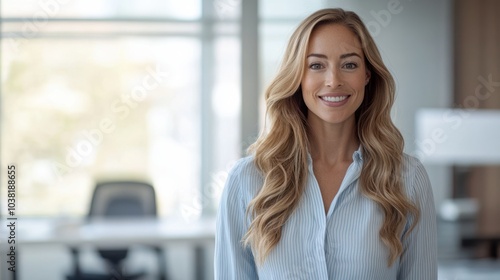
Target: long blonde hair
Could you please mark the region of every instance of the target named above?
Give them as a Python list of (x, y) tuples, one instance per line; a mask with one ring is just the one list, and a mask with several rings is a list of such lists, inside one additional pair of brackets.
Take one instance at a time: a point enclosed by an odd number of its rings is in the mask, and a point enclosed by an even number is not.
[(311, 33), (319, 24), (341, 24), (349, 28), (360, 40), (371, 77), (365, 91), (365, 97), (360, 107), (356, 112), (357, 134), (362, 147), (363, 165), (360, 177), (360, 186), (362, 194), (376, 202), (384, 212), (384, 221), (379, 233), (381, 240), (389, 248), (388, 266), (392, 264), (404, 252), (400, 238), (410, 214), (415, 218), (409, 231), (413, 229), (419, 218), (419, 210), (405, 194), (401, 177), (404, 145), (402, 136), (391, 120), (390, 111), (394, 101), (395, 89), (394, 80), (384, 64), (373, 39), (359, 17), (353, 12), (336, 9), (323, 9), (314, 13), (302, 21), (289, 40), (279, 71), (268, 87), (265, 93), (267, 112), (266, 126), (257, 140), (248, 150), (254, 155), (256, 165), (263, 175), (264, 182), (262, 188), (249, 205), (247, 211), (253, 219), (248, 230), (243, 239), (244, 244), (252, 247), (258, 264), (262, 264), (281, 238), (283, 226), (296, 207), (304, 191), (308, 174), (308, 150), (307, 109), (303, 101), (300, 82), (304, 72), (307, 47)]

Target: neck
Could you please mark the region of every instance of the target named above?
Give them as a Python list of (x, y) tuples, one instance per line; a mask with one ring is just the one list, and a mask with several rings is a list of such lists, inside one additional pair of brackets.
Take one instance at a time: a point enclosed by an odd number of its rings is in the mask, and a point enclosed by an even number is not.
[(309, 126), (309, 139), (310, 151), (313, 161), (318, 161), (332, 165), (339, 163), (352, 161), (352, 154), (359, 148), (359, 140), (357, 136), (357, 131), (354, 116), (348, 120), (339, 124), (329, 124), (319, 120), (319, 122), (308, 120)]

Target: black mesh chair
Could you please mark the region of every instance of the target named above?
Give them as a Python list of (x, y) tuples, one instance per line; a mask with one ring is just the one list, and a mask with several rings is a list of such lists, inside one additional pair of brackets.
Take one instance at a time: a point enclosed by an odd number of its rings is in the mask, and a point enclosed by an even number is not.
[[(88, 218), (89, 220), (93, 218), (111, 218), (115, 219), (126, 218), (136, 218), (140, 217), (151, 218), (157, 217), (156, 197), (154, 189), (149, 183), (134, 181), (109, 181), (98, 183), (96, 186), (92, 198)], [(98, 249), (98, 252), (102, 259), (106, 262), (108, 270), (108, 274), (102, 274), (82, 272), (79, 263), (79, 252), (78, 248), (71, 248), (74, 264), (74, 275), (67, 276), (67, 280), (134, 280), (143, 278), (146, 274), (145, 272), (140, 272), (128, 275), (124, 273), (123, 266), (123, 261), (127, 258), (129, 248), (111, 249)], [(165, 263), (164, 255), (160, 246), (152, 246), (158, 257), (159, 263), (159, 280), (167, 280), (164, 267)]]

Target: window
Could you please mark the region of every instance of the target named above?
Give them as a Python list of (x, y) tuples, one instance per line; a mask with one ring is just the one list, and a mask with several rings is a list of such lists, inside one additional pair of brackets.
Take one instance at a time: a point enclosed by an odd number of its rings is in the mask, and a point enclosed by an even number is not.
[[(198, 218), (204, 210), (209, 215), (214, 213), (214, 202), (229, 164), (240, 156), (239, 124), (240, 80), (240, 65), (237, 5), (226, 5), (223, 11), (213, 3), (207, 4), (200, 0), (178, 1), (62, 1), (9, 0), (1, 2), (2, 31), (1, 50), (1, 97), (2, 171), (10, 164), (16, 164), (18, 171), (18, 216), (81, 216), (87, 213), (95, 180), (109, 179), (142, 179), (151, 181), (156, 189), (160, 216), (167, 217)], [(0, 202), (2, 213), (6, 211), (5, 205)], [(6, 195), (6, 188), (2, 188), (2, 196)]]
[(327, 1), (323, 0), (306, 1), (294, 0), (277, 0), (273, 1), (260, 1), (259, 11), (260, 21), (259, 32), (260, 30), (261, 54), (261, 75), (262, 85), (267, 85), (276, 73), (282, 58), (289, 38), (294, 30), (304, 18), (313, 12), (322, 8), (326, 8)]

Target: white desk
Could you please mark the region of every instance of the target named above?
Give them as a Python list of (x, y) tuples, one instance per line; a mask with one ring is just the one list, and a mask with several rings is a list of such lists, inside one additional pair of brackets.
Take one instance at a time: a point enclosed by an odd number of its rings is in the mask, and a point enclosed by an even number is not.
[[(63, 245), (69, 248), (74, 248), (86, 245), (90, 245), (104, 249), (121, 248), (133, 245), (161, 245), (184, 244), (198, 248), (204, 248), (214, 244), (215, 236), (215, 219), (187, 222), (183, 220), (141, 219), (91, 220), (45, 219), (28, 219), (18, 218), (17, 222), (16, 243), (16, 250), (22, 250), (23, 246), (36, 245)], [(3, 225), (0, 234), (3, 242), (7, 234), (6, 229)], [(7, 249), (3, 244), (1, 260), (5, 258)], [(197, 274), (197, 279), (203, 279), (203, 272)], [(17, 263), (17, 267), (22, 271), (23, 263)], [(203, 257), (197, 257), (197, 263), (203, 261)], [(15, 279), (15, 273), (6, 273)]]

